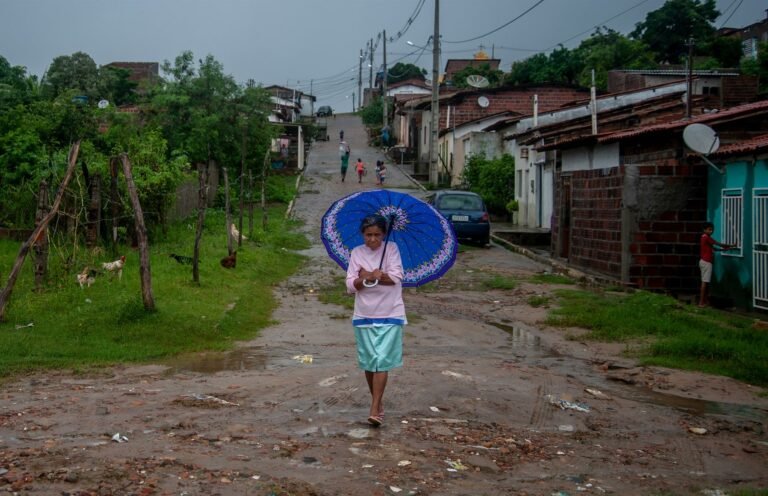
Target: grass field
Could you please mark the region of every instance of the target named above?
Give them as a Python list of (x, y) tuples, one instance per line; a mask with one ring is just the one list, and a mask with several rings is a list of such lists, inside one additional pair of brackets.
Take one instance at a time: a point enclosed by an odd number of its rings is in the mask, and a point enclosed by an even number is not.
[[(191, 351), (228, 349), (236, 341), (252, 338), (270, 322), (272, 311), (276, 305), (272, 293), (273, 286), (293, 273), (303, 262), (303, 257), (293, 251), (309, 247), (308, 241), (292, 229), (293, 222), (284, 220), (285, 205), (281, 203), (270, 208), (270, 221), (267, 231), (256, 230), (238, 251), (236, 269), (224, 269), (218, 261), (227, 254), (224, 213), (213, 209), (207, 213), (205, 230), (201, 244), (199, 285), (192, 282), (192, 266), (176, 262), (169, 253), (192, 256), (195, 218), (173, 225), (164, 239), (150, 242), (151, 272), (156, 311), (148, 312), (143, 309), (140, 286), (138, 252), (122, 246), (117, 253), (126, 255), (126, 263), (121, 280), (108, 273), (98, 275), (93, 286), (80, 289), (75, 276), (84, 266), (99, 267), (101, 262), (113, 260), (116, 256), (80, 248), (55, 246), (51, 249), (49, 278), (43, 291), (35, 292), (33, 285), (32, 257), (28, 256), (6, 313), (6, 322), (0, 323), (0, 377), (35, 369), (58, 368), (82, 368), (126, 362), (139, 362)], [(19, 242), (0, 241), (0, 274), (3, 286), (19, 249)], [(73, 259), (68, 268), (63, 260)]]
[(573, 290), (556, 291), (558, 307), (551, 311), (547, 324), (564, 327), (579, 327), (591, 330), (586, 339), (640, 343), (636, 356), (645, 364), (700, 371), (732, 377), (755, 385), (768, 386), (768, 332), (753, 327), (754, 320), (739, 315), (685, 305), (667, 296), (641, 291), (630, 294)]

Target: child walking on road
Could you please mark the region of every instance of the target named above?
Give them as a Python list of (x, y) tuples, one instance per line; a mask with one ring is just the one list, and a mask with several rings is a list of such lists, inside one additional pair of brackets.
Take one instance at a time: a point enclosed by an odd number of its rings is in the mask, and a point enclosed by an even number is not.
[(358, 176), (359, 181), (357, 182), (362, 183), (362, 179), (365, 172), (365, 165), (359, 157), (356, 164), (356, 169)]

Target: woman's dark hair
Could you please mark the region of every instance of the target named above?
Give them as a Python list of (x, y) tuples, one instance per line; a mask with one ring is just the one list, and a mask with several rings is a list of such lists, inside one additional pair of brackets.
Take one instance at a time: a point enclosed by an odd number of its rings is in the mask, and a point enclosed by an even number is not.
[(375, 214), (377, 215), (370, 215), (363, 218), (361, 224), (360, 229), (361, 233), (365, 231), (368, 227), (376, 226), (381, 229), (382, 233), (387, 234), (387, 221), (385, 217)]
[(714, 224), (711, 222), (705, 222), (703, 225), (702, 230), (706, 230), (706, 229), (710, 228), (714, 229)]

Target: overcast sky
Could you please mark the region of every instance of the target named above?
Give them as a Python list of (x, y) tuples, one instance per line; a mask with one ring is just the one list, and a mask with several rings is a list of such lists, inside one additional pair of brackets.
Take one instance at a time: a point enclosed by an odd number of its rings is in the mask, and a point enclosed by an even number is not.
[[(331, 105), (340, 112), (352, 109), (352, 92), (357, 93), (359, 55), (372, 37), (377, 46), (374, 56), (374, 68), (381, 65), (383, 43), (375, 41), (383, 30), (395, 41), (387, 42), (388, 66), (398, 61), (414, 63), (431, 72), (432, 54), (407, 45), (407, 40), (424, 47), (433, 30), (435, 0), (0, 0), (0, 53), (13, 65), (25, 66), (30, 74), (42, 75), (55, 57), (81, 51), (90, 55), (99, 66), (115, 61), (161, 62), (173, 59), (184, 50), (191, 50), (198, 59), (211, 53), (239, 83), (252, 79), (265, 85), (278, 84), (314, 92), (320, 105)], [(560, 43), (572, 49), (598, 25), (605, 25), (627, 35), (647, 13), (662, 6), (665, 0), (440, 0), (440, 27), (443, 43), (441, 71), (448, 58), (470, 58), (482, 46), (487, 53), (501, 59), (501, 69), (508, 71), (511, 63), (541, 51), (547, 52)], [(716, 0), (722, 14), (715, 26), (741, 27), (763, 20), (768, 3), (764, 0)], [(363, 87), (368, 86), (368, 59), (363, 64)], [(492, 34), (486, 34), (522, 16)]]

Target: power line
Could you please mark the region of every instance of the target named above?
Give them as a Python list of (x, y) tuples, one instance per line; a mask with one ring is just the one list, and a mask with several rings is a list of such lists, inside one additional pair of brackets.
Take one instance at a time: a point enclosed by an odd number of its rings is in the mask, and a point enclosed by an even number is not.
[(730, 5), (725, 11), (724, 14), (738, 1), (738, 4), (731, 13), (721, 24), (718, 29), (722, 28), (730, 19), (736, 12), (739, 9), (743, 2), (743, 0), (734, 0)]
[(553, 49), (585, 34), (613, 20), (638, 7), (643, 4), (648, 2), (650, 0), (643, 0), (638, 3), (614, 16), (606, 20), (602, 21), (596, 25), (584, 31), (569, 38), (550, 47), (546, 49), (540, 52), (545, 52)]
[(457, 44), (464, 43), (477, 40), (483, 38), (500, 30), (518, 20), (540, 5), (545, 0), (538, 0), (538, 2), (529, 8), (521, 14), (499, 27), (482, 35), (472, 38), (466, 40), (456, 41), (442, 41), (442, 43), (446, 43)]

